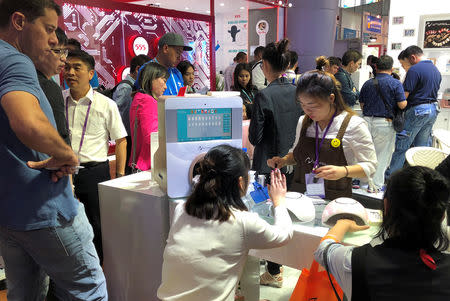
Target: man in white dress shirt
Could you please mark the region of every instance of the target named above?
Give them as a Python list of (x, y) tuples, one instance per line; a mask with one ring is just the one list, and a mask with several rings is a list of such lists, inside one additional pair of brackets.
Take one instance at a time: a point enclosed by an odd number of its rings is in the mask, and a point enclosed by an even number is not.
[(71, 145), (83, 168), (74, 176), (75, 194), (85, 206), (87, 215), (94, 231), (94, 244), (97, 250), (101, 264), (103, 259), (101, 235), (101, 229), (98, 190), (98, 183), (103, 182), (110, 179), (110, 171), (107, 156), (109, 139), (116, 140), (116, 176), (124, 175), (126, 152), (126, 139), (127, 133), (122, 121), (118, 108), (115, 102), (107, 97), (93, 90), (89, 83), (93, 76), (95, 63), (94, 58), (84, 51), (69, 52), (65, 67), (64, 77), (69, 87), (63, 93), (65, 104), (65, 116), (71, 139)]

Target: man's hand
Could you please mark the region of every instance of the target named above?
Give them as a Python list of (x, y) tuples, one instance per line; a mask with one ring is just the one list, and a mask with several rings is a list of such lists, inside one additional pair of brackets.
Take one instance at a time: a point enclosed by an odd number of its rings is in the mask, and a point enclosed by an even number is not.
[(27, 166), (34, 169), (43, 169), (43, 168), (47, 169), (52, 170), (52, 181), (57, 182), (61, 178), (70, 174), (74, 174), (77, 168), (73, 168), (78, 165), (78, 160), (74, 153), (72, 153), (72, 156), (64, 159), (55, 159), (53, 156), (45, 160), (36, 162), (37, 161), (28, 161)]

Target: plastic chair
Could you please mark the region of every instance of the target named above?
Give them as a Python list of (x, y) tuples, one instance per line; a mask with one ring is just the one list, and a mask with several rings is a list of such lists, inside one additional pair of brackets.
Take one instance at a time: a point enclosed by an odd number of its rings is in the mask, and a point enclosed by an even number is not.
[(437, 148), (441, 149), (447, 153), (450, 153), (450, 131), (443, 129), (436, 129), (434, 130), (433, 131), (433, 146)]
[(406, 155), (406, 160), (410, 166), (423, 166), (428, 167), (433, 169), (439, 165), (447, 156), (448, 154), (445, 152), (443, 150), (431, 147), (414, 147), (407, 150)]

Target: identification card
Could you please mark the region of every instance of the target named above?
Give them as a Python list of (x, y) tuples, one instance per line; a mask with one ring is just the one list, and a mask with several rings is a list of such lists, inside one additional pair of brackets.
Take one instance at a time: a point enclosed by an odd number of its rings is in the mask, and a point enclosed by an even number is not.
[(314, 173), (305, 174), (306, 191), (306, 195), (311, 196), (316, 196), (321, 198), (325, 198), (325, 188), (324, 179), (322, 178), (316, 178)]

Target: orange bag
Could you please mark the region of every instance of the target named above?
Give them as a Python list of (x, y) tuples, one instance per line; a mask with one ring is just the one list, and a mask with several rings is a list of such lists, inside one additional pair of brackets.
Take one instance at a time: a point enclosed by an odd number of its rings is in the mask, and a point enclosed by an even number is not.
[[(314, 259), (309, 270), (305, 268), (302, 271), (295, 288), (290, 298), (290, 301), (334, 301), (338, 300), (336, 295), (330, 282), (327, 271), (318, 271), (319, 265)], [(342, 301), (343, 297), (343, 292), (339, 285), (332, 275), (330, 275), (332, 281), (337, 293)]]

